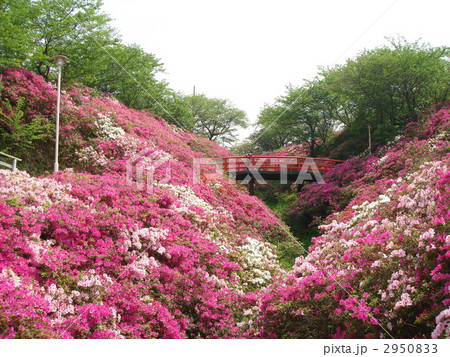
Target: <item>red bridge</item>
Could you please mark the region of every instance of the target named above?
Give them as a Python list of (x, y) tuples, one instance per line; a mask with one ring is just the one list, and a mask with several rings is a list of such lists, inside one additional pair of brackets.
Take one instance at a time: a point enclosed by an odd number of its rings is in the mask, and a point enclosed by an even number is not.
[(262, 184), (266, 183), (265, 180), (280, 180), (280, 184), (287, 184), (288, 181), (295, 182), (301, 188), (304, 181), (315, 181), (319, 183), (323, 183), (322, 175), (334, 168), (338, 164), (344, 161), (325, 158), (296, 157), (292, 156), (268, 156), (250, 155), (248, 156), (233, 156), (224, 158), (220, 160), (224, 171), (237, 180), (243, 180), (243, 183), (249, 183), (250, 194), (253, 194), (254, 184), (256, 182)]

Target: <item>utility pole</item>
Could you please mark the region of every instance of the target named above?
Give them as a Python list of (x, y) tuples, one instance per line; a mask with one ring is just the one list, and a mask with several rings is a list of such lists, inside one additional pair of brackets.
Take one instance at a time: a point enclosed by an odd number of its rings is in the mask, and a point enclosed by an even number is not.
[(372, 148), (371, 135), (371, 125), (369, 122), (368, 127), (369, 143), (369, 154), (373, 153), (372, 152)]

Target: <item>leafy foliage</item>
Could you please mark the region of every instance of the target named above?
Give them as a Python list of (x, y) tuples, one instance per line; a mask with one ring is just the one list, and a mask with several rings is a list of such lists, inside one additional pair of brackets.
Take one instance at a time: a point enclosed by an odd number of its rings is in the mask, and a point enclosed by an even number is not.
[(261, 148), (274, 150), (293, 142), (297, 143), (304, 142), (308, 144), (309, 148), (309, 156), (315, 156), (319, 142), (323, 143), (336, 126), (335, 114), (337, 107), (333, 101), (331, 95), (320, 81), (313, 81), (303, 87), (295, 88), (290, 85), (287, 89), (287, 95), (277, 98), (275, 106), (271, 107), (266, 107), (261, 113), (259, 117), (258, 123), (261, 128), (259, 134), (258, 132), (254, 135)]
[(408, 123), (417, 121), (421, 112), (432, 106), (449, 98), (449, 89), (450, 77), (448, 57), (449, 49), (445, 47), (434, 48), (417, 42), (408, 44), (403, 38), (397, 41), (391, 40), (390, 47), (386, 46), (371, 50), (364, 51), (355, 59), (349, 59), (345, 65), (323, 71), (324, 80), (328, 87), (341, 100), (340, 112), (348, 131), (353, 138), (363, 137), (368, 138), (368, 124), (372, 126), (372, 140), (375, 146), (384, 144), (392, 140), (403, 131)]
[(31, 1), (27, 0), (13, 1), (6, 0), (1, 2), (0, 41), (0, 68), (25, 67), (43, 76), (45, 80), (53, 78), (55, 73), (53, 56), (63, 54), (69, 58), (63, 69), (63, 83), (82, 83), (103, 92), (112, 94), (127, 105), (136, 109), (146, 109), (157, 115), (164, 116), (174, 124), (187, 129), (192, 129), (188, 110), (182, 97), (169, 88), (167, 83), (156, 78), (163, 70), (160, 60), (136, 45), (127, 45), (122, 43), (117, 32), (111, 25), (111, 19), (101, 11), (101, 0), (61, 0), (57, 1), (45, 0)]
[(36, 141), (42, 141), (50, 138), (54, 130), (54, 125), (50, 123), (43, 117), (35, 117), (31, 122), (27, 123), (23, 121), (24, 113), (22, 110), (25, 100), (24, 96), (19, 99), (15, 108), (13, 108), (10, 102), (6, 99), (2, 102), (3, 111), (0, 113), (1, 117), (0, 122), (2, 125), (0, 129), (0, 134), (2, 137), (0, 144), (0, 151), (9, 152), (18, 156), (23, 156), (23, 154), (31, 149), (36, 143)]
[(22, 65), (28, 59), (30, 51), (33, 49), (33, 43), (31, 39), (32, 30), (31, 25), (26, 19), (37, 17), (37, 10), (32, 4), (32, 0), (2, 0), (0, 3), (0, 68), (5, 68)]
[(186, 99), (191, 111), (193, 118), (193, 124), (194, 132), (211, 140), (217, 140), (222, 143), (229, 144), (236, 141), (235, 132), (238, 127), (247, 127), (247, 120), (245, 112), (233, 106), (228, 100), (215, 98), (208, 98), (203, 94), (187, 97)]
[[(285, 95), (277, 98), (274, 105), (265, 107), (260, 113), (256, 132), (251, 137), (262, 151), (273, 151), (281, 147), (294, 144), (309, 143), (311, 157), (318, 154), (343, 159), (364, 152), (368, 146), (368, 127), (371, 126), (371, 138), (373, 147), (387, 143), (403, 132), (408, 123), (417, 121), (421, 113), (430, 107), (448, 99), (450, 92), (449, 49), (445, 47), (432, 47), (418, 42), (410, 43), (401, 38), (396, 41), (391, 39), (390, 45), (364, 51), (353, 59), (348, 59), (345, 64), (321, 70), (318, 77), (299, 87), (288, 86)], [(331, 135), (338, 127), (342, 132), (336, 136)]]

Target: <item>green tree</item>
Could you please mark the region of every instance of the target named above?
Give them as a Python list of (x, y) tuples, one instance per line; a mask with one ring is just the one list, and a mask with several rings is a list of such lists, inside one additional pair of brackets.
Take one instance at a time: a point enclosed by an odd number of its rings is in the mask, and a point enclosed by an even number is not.
[(152, 112), (164, 118), (168, 122), (181, 128), (187, 131), (194, 131), (194, 122), (193, 114), (190, 107), (190, 101), (188, 97), (181, 93), (176, 92), (168, 88), (164, 94), (161, 99), (161, 101), (155, 108)]
[(258, 123), (257, 124), (258, 129), (251, 134), (248, 139), (249, 139), (253, 146), (253, 151), (260, 152), (270, 152), (284, 147), (293, 143), (293, 138), (292, 132), (285, 130), (281, 127), (280, 123), (276, 123), (271, 126), (265, 126)]
[(128, 106), (137, 109), (146, 109), (174, 124), (192, 130), (192, 116), (183, 96), (172, 91), (165, 82), (157, 79), (157, 75), (163, 71), (161, 61), (137, 45), (127, 45), (122, 43), (117, 32), (112, 26), (109, 16), (101, 12), (101, 0), (96, 0), (0, 0), (1, 18), (0, 29), (0, 66), (4, 68), (17, 65), (23, 66), (41, 75), (48, 81), (56, 68), (52, 57), (60, 53), (70, 58), (64, 67), (63, 80), (66, 85), (75, 82), (92, 87), (100, 91), (112, 94)]
[(310, 156), (315, 156), (318, 146), (326, 142), (329, 135), (337, 125), (337, 107), (334, 98), (319, 79), (307, 83), (304, 87), (298, 87), (288, 86), (286, 95), (277, 98), (276, 102), (273, 106), (267, 107), (261, 112), (258, 121), (260, 127), (259, 132), (255, 133), (260, 147), (266, 149), (273, 150), (291, 143), (298, 143), (305, 142), (309, 144)]
[(39, 0), (32, 2), (39, 15), (29, 18), (34, 47), (27, 67), (48, 79), (51, 69), (55, 65), (51, 58), (58, 54), (63, 54), (69, 58), (69, 62), (65, 66), (64, 75), (65, 79), (83, 83), (88, 83), (97, 73), (99, 65), (106, 55), (104, 49), (110, 46), (117, 45), (120, 41), (115, 29), (110, 26), (111, 19), (105, 14), (101, 12), (101, 0)]
[[(377, 145), (386, 143), (402, 132), (405, 126), (412, 121), (417, 121), (421, 113), (436, 104), (449, 99), (450, 89), (450, 49), (446, 47), (435, 47), (417, 42), (409, 43), (400, 37), (398, 40), (390, 40), (390, 44), (371, 50), (365, 50), (355, 58), (347, 60), (345, 64), (326, 69), (322, 68), (317, 78), (300, 87), (288, 87), (285, 95), (277, 98), (274, 105), (264, 109), (259, 116), (257, 130), (251, 138), (257, 138), (259, 147), (274, 150), (274, 146), (289, 142), (294, 143), (309, 142), (311, 156), (330, 145), (337, 146), (333, 149), (335, 157), (342, 158), (361, 153), (368, 147), (368, 126), (372, 127), (372, 145)], [(342, 134), (335, 137), (331, 143), (329, 134), (336, 128), (338, 123), (345, 128)]]
[(102, 55), (102, 61), (98, 64), (95, 76), (90, 80), (86, 79), (84, 83), (103, 92), (110, 93), (126, 105), (139, 110), (145, 109), (156, 115), (160, 116), (170, 123), (188, 130), (193, 130), (192, 115), (186, 97), (170, 89), (167, 82), (156, 79), (157, 75), (164, 72), (162, 63), (153, 54), (145, 52), (139, 45), (131, 45), (117, 44), (107, 49)]
[(249, 138), (254, 144), (256, 151), (264, 152), (267, 151), (273, 151), (290, 144), (295, 140), (295, 136), (292, 131), (283, 126), (285, 124), (283, 120), (279, 120), (286, 109), (285, 106), (279, 103), (272, 106), (266, 105), (261, 111), (258, 117), (258, 120), (256, 124), (256, 130), (251, 134)]
[(162, 108), (159, 106), (166, 100), (164, 96), (170, 94), (166, 83), (157, 80), (154, 76), (163, 71), (162, 65), (154, 55), (146, 52), (137, 45), (116, 44), (105, 49), (101, 54), (101, 60), (91, 78), (86, 78), (83, 83), (104, 92), (111, 94), (128, 106), (137, 109), (147, 109), (157, 114), (161, 113)]
[(376, 141), (382, 143), (390, 140), (402, 130), (407, 123), (417, 120), (421, 112), (437, 103), (448, 99), (450, 86), (449, 58), (450, 52), (448, 47), (440, 47), (434, 48), (418, 42), (409, 43), (402, 39), (390, 41), (390, 45), (362, 52), (357, 58), (347, 60), (346, 64), (329, 69), (322, 72), (329, 90), (337, 96), (341, 114), (344, 113), (342, 121), (349, 126), (359, 126), (363, 130), (367, 130), (368, 123), (373, 127)]
[(254, 151), (254, 146), (250, 140), (248, 139), (246, 139), (241, 142), (234, 144), (230, 149), (231, 151), (237, 155), (246, 155), (249, 153), (255, 152)]
[(23, 66), (33, 48), (32, 32), (29, 20), (37, 15), (36, 8), (31, 5), (31, 0), (0, 0), (0, 68), (5, 68), (17, 66)]
[(329, 136), (337, 126), (337, 108), (334, 99), (326, 89), (320, 80), (315, 80), (302, 87), (298, 88), (289, 88), (287, 96), (281, 98), (281, 102), (285, 105), (287, 109), (283, 115), (284, 125), (291, 128), (296, 137), (296, 142), (307, 142), (309, 146), (310, 156), (315, 156), (317, 147), (324, 144)]
[(211, 140), (215, 140), (224, 144), (230, 144), (236, 141), (235, 131), (240, 127), (246, 128), (248, 124), (245, 112), (233, 106), (233, 104), (226, 99), (208, 98), (204, 95), (187, 96), (187, 102), (191, 110), (193, 121), (193, 126), (194, 132)]
[(0, 106), (0, 121), (2, 124), (0, 127), (0, 150), (15, 156), (19, 156), (23, 158), (38, 141), (44, 141), (52, 138), (54, 131), (54, 124), (50, 123), (46, 118), (39, 116), (30, 121), (24, 120), (24, 113), (23, 109), (25, 102), (25, 97), (21, 97), (14, 108), (8, 99), (3, 99)]

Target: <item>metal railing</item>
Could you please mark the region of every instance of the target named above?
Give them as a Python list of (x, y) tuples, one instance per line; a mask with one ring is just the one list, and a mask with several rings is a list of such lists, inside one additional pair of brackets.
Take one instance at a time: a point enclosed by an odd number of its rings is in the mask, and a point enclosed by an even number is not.
[(12, 164), (2, 161), (0, 161), (0, 165), (4, 166), (11, 169), (13, 173), (16, 170), (17, 166), (17, 161), (22, 161), (22, 159), (15, 157), (11, 155), (5, 154), (7, 153), (0, 152), (0, 156), (2, 156), (12, 159)]

